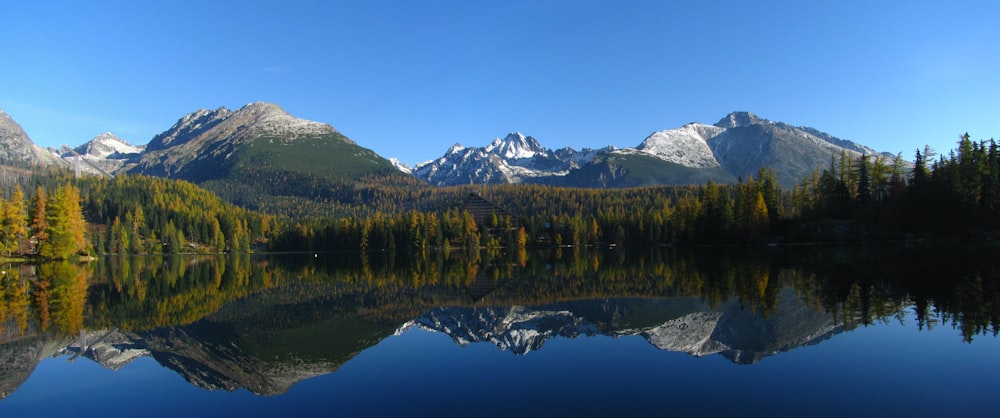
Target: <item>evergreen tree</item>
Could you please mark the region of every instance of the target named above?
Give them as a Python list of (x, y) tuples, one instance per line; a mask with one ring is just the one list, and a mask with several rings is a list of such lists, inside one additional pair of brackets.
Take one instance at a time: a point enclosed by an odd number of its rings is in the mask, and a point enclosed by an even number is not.
[(118, 217), (115, 217), (109, 232), (109, 245), (111, 252), (118, 253), (126, 253), (131, 243), (130, 236), (128, 229), (120, 220)]

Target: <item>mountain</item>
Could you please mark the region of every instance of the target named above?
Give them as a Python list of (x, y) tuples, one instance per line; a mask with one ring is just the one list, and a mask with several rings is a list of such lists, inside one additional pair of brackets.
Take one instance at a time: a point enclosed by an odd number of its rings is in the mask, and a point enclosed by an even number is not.
[(718, 121), (715, 126), (722, 129), (718, 134), (708, 139), (708, 144), (719, 163), (732, 175), (745, 178), (755, 173), (762, 167), (773, 169), (782, 185), (789, 188), (817, 169), (828, 167), (832, 156), (838, 156), (842, 151), (854, 155), (862, 154), (873, 155), (881, 154), (872, 149), (847, 140), (840, 139), (812, 128), (792, 126), (784, 123), (762, 119), (750, 112), (735, 112)]
[[(232, 170), (245, 169), (250, 160), (258, 162), (261, 157), (269, 157), (268, 168), (277, 171), (288, 170), (320, 175), (327, 177), (336, 172), (345, 171), (344, 176), (355, 175), (383, 168), (392, 168), (391, 163), (368, 150), (362, 148), (327, 124), (295, 118), (275, 104), (258, 102), (248, 104), (236, 112), (223, 107), (213, 111), (202, 109), (185, 116), (169, 129), (153, 138), (147, 146), (137, 167), (130, 171), (137, 173), (184, 179), (196, 182), (232, 176)], [(331, 163), (342, 163), (344, 167), (333, 167)]]
[(635, 150), (655, 156), (665, 161), (693, 168), (715, 168), (721, 166), (708, 144), (708, 140), (725, 130), (724, 128), (696, 123), (691, 123), (676, 129), (656, 132), (647, 137)]
[(0, 109), (0, 164), (27, 165), (42, 164), (40, 165), (61, 164), (59, 158), (46, 150), (34, 144), (22, 127), (5, 112)]
[(719, 183), (735, 183), (735, 179), (720, 167), (704, 168), (690, 167), (666, 161), (654, 156), (631, 149), (621, 149), (613, 152), (603, 153), (590, 162), (564, 176), (557, 185), (569, 187), (592, 188), (617, 188), (665, 185), (680, 185), (703, 184), (710, 180)]
[(504, 139), (496, 138), (487, 146), (468, 148), (458, 144), (454, 145), (439, 159), (419, 164), (412, 169), (412, 175), (433, 185), (444, 186), (471, 184), (552, 183), (556, 179), (567, 174), (581, 163), (591, 159), (597, 152), (587, 149), (577, 151), (570, 148), (554, 151), (542, 147), (534, 138), (516, 132), (508, 134)]
[(136, 146), (110, 132), (105, 132), (95, 137), (89, 141), (73, 149), (66, 146), (56, 152), (60, 157), (82, 172), (107, 175), (130, 168), (137, 162), (144, 148), (140, 146)]
[(826, 166), (840, 152), (878, 154), (875, 150), (816, 130), (763, 119), (749, 112), (733, 112), (712, 125), (693, 122), (677, 128), (653, 132), (636, 146), (578, 150), (568, 147), (555, 150), (542, 146), (537, 139), (515, 132), (494, 140), (484, 147), (451, 146), (442, 157), (411, 167), (382, 157), (347, 138), (330, 125), (294, 117), (275, 104), (255, 102), (235, 111), (222, 107), (214, 110), (202, 109), (183, 116), (173, 126), (153, 138), (145, 147), (137, 147), (107, 132), (74, 149), (44, 150), (34, 145), (18, 124), (0, 110), (0, 164), (60, 164), (87, 173), (112, 175), (123, 172), (187, 180), (211, 190), (230, 202), (252, 209), (287, 213), (293, 209), (308, 214), (333, 201), (349, 206), (370, 204), (357, 189), (392, 183), (412, 188), (422, 181), (435, 186), (524, 183), (591, 188), (702, 184), (710, 180), (720, 183), (732, 183), (756, 174), (762, 166), (774, 170), (781, 185), (789, 189), (811, 173)]
[(390, 161), (357, 144), (327, 124), (296, 118), (275, 104), (258, 102), (248, 104), (235, 112), (223, 107), (213, 111), (202, 109), (184, 116), (168, 130), (154, 137), (146, 147), (136, 165), (127, 171), (133, 173), (188, 180), (219, 194), (229, 201), (255, 209), (276, 200), (290, 199), (289, 205), (298, 205), (304, 200), (318, 199), (339, 185), (353, 183), (370, 176), (404, 176)]
[(74, 149), (74, 152), (80, 155), (97, 159), (140, 154), (145, 147), (133, 145), (110, 132), (105, 132), (95, 137), (86, 143)]
[(829, 164), (830, 158), (845, 151), (851, 154), (879, 154), (875, 150), (807, 127), (799, 127), (763, 119), (749, 112), (733, 112), (713, 125), (690, 123), (678, 128), (655, 132), (644, 139), (638, 146), (623, 148), (608, 147), (597, 150), (574, 151), (571, 147), (556, 152), (543, 147), (533, 138), (514, 133), (481, 148), (468, 148), (458, 144), (451, 147), (441, 158), (420, 164), (412, 170), (412, 175), (433, 185), (516, 183), (534, 183), (576, 187), (628, 187), (662, 185), (702, 184), (709, 180), (728, 184), (755, 174), (762, 167), (773, 169), (782, 185), (789, 189), (810, 173)]

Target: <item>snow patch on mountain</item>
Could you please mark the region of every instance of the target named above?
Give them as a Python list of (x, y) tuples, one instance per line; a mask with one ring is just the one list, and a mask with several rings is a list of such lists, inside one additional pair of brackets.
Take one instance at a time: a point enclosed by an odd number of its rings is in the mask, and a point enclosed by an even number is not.
[(510, 134), (503, 139), (497, 138), (489, 145), (484, 148), (486, 153), (497, 155), (507, 160), (516, 159), (529, 159), (539, 154), (543, 154), (547, 152), (533, 137), (526, 137), (518, 131)]
[(94, 159), (104, 159), (117, 154), (121, 155), (138, 154), (142, 151), (143, 147), (136, 146), (110, 132), (105, 132), (95, 137), (86, 143), (74, 149), (77, 154)]
[(568, 147), (555, 151), (542, 147), (536, 139), (514, 131), (503, 138), (496, 138), (484, 147), (466, 147), (456, 142), (441, 158), (418, 164), (411, 172), (414, 176), (431, 184), (441, 186), (469, 184), (496, 184), (517, 183), (547, 177), (565, 176), (570, 170), (578, 167), (585, 161), (589, 161), (598, 152), (587, 149), (579, 152)]
[(73, 149), (64, 144), (59, 150), (53, 150), (53, 153), (71, 165), (76, 172), (97, 175), (110, 175), (127, 166), (134, 165), (145, 147), (134, 145), (110, 132), (105, 132), (93, 138), (86, 143)]
[(437, 308), (399, 327), (395, 333), (397, 335), (415, 327), (425, 330), (444, 333), (460, 346), (481, 342), (489, 342), (504, 351), (510, 351), (515, 354), (522, 355), (538, 350), (548, 340), (557, 336), (573, 338), (580, 335), (594, 336), (600, 333), (597, 326), (564, 310), (541, 310), (528, 308), (521, 306), (513, 306), (508, 308)]
[(677, 352), (682, 352), (699, 357), (717, 353), (729, 349), (729, 347), (713, 339), (713, 335), (720, 320), (724, 313), (717, 311), (705, 311), (703, 312), (695, 312), (659, 325), (643, 331), (639, 333), (657, 348)]
[(701, 168), (712, 168), (720, 166), (708, 144), (708, 140), (726, 130), (720, 127), (696, 123), (689, 123), (679, 128), (655, 132), (645, 139), (636, 149), (640, 151), (657, 157), (666, 161), (688, 167)]
[(390, 158), (389, 160), (392, 165), (398, 170), (404, 173), (408, 174), (412, 174), (412, 169), (406, 164), (400, 161), (396, 158)]

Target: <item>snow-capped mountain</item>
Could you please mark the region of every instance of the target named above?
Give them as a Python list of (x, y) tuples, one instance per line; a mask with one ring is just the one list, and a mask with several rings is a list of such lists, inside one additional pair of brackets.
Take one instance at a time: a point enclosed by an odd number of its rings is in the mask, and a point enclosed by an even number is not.
[(504, 139), (496, 138), (486, 147), (466, 147), (459, 144), (453, 145), (441, 158), (419, 164), (412, 169), (412, 175), (434, 185), (441, 186), (469, 184), (497, 184), (531, 182), (552, 182), (552, 178), (566, 175), (571, 170), (578, 167), (579, 162), (591, 158), (596, 152), (589, 149), (579, 151), (569, 148), (553, 151), (543, 147), (532, 137), (517, 132), (508, 134)]
[(655, 156), (663, 160), (687, 167), (700, 168), (711, 168), (720, 166), (708, 144), (708, 140), (722, 132), (725, 128), (697, 123), (691, 123), (675, 129), (656, 132), (647, 137), (635, 150)]
[(872, 149), (850, 141), (837, 138), (812, 128), (794, 126), (784, 123), (767, 120), (748, 112), (735, 112), (718, 121), (715, 126), (723, 129), (720, 133), (708, 139), (708, 144), (716, 158), (726, 170), (736, 176), (745, 177), (755, 174), (762, 166), (773, 169), (781, 183), (789, 188), (811, 173), (828, 165), (831, 158), (845, 152), (852, 156), (863, 154), (876, 155), (881, 154)]
[(86, 143), (74, 149), (75, 153), (85, 156), (92, 157), (96, 159), (110, 157), (114, 155), (132, 155), (141, 153), (144, 147), (134, 145), (110, 132), (105, 132), (95, 137)]
[(412, 175), (433, 185), (508, 183), (537, 183), (579, 187), (625, 187), (670, 184), (698, 184), (710, 179), (719, 182), (735, 182), (737, 178), (752, 176), (762, 167), (773, 169), (782, 185), (790, 188), (807, 175), (829, 163), (831, 157), (845, 151), (852, 155), (879, 153), (874, 150), (847, 140), (840, 139), (812, 128), (795, 126), (763, 119), (749, 112), (732, 112), (713, 125), (690, 123), (677, 128), (654, 132), (635, 147), (577, 151), (570, 148), (554, 151), (543, 147), (533, 138), (514, 133), (502, 139), (498, 138), (485, 147), (475, 148), (455, 144), (441, 158), (420, 164), (412, 171)]
[(110, 132), (104, 132), (84, 144), (72, 149), (65, 145), (59, 150), (55, 151), (60, 157), (76, 169), (82, 172), (100, 175), (110, 175), (120, 170), (127, 169), (136, 164), (144, 147), (134, 145)]
[(325, 182), (350, 182), (369, 177), (409, 175), (433, 185), (530, 183), (574, 187), (623, 187), (702, 184), (709, 180), (725, 184), (755, 175), (762, 166), (773, 170), (781, 184), (789, 189), (811, 173), (824, 167), (843, 151), (851, 155), (879, 153), (871, 148), (812, 129), (767, 120), (748, 112), (733, 112), (712, 125), (693, 122), (677, 128), (653, 132), (636, 146), (578, 150), (568, 147), (554, 150), (541, 145), (535, 138), (516, 132), (494, 139), (483, 147), (451, 146), (442, 157), (410, 167), (395, 160), (387, 160), (369, 150), (361, 147), (328, 125), (291, 116), (276, 104), (256, 102), (235, 111), (222, 107), (214, 110), (202, 109), (183, 116), (169, 129), (154, 137), (144, 148), (134, 146), (112, 134), (102, 134), (76, 149), (43, 150), (32, 143), (25, 132), (7, 114), (0, 111), (0, 162), (70, 166), (83, 173), (110, 174), (125, 172), (183, 179), (202, 184), (213, 182), (212, 190), (240, 203), (262, 201), (259, 195), (282, 195), (289, 190), (267, 179), (283, 178), (297, 185), (316, 185), (296, 192), (308, 196), (322, 195)]
[(398, 170), (406, 174), (412, 174), (413, 169), (406, 164), (402, 162), (396, 158), (389, 158), (389, 162)]

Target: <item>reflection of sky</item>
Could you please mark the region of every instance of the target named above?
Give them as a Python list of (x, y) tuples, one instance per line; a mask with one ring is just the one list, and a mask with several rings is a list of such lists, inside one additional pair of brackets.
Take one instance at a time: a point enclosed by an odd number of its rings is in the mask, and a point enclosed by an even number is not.
[(640, 337), (598, 337), (555, 338), (527, 356), (517, 356), (484, 342), (458, 347), (445, 335), (414, 328), (362, 352), (333, 373), (296, 383), (284, 396), (260, 397), (239, 389), (234, 393), (200, 390), (149, 358), (141, 358), (114, 373), (85, 358), (69, 364), (66, 356), (44, 360), (27, 382), (0, 404), (0, 416), (276, 416), (281, 415), (364, 416), (492, 416), (673, 414), (686, 415), (780, 415), (957, 416), (984, 415), (992, 410), (995, 393), (1000, 386), (1000, 339), (981, 335), (971, 344), (963, 343), (959, 332), (947, 325), (919, 332), (911, 318), (903, 327), (895, 322), (854, 329), (825, 341), (766, 358), (754, 365), (739, 366), (716, 354), (702, 358), (657, 349)]

